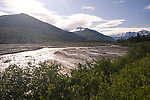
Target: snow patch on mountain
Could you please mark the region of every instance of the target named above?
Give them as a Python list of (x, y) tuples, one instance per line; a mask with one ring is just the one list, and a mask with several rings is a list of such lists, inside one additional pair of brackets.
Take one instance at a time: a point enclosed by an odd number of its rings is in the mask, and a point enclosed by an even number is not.
[(137, 36), (138, 33), (141, 35), (146, 35), (144, 36), (149, 35), (150, 35), (150, 32), (146, 30), (142, 30), (138, 32), (129, 32), (124, 33), (116, 34), (111, 35), (111, 38), (112, 36), (115, 40), (120, 39), (126, 39)]

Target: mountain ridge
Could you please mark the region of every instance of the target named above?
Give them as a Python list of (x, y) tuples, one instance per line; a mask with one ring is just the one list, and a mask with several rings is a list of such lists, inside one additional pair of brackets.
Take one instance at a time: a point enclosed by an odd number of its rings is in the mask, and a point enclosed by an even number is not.
[[(52, 41), (69, 42), (76, 42), (95, 41), (94, 39), (88, 39), (89, 37), (82, 36), (78, 34), (74, 34), (71, 32), (65, 31), (52, 25), (45, 22), (39, 20), (29, 15), (21, 13), (21, 14), (8, 15), (0, 16), (0, 43), (38, 43)], [(111, 42), (108, 40), (102, 39), (108, 42)], [(104, 42), (102, 41), (97, 41), (100, 42)], [(94, 38), (96, 37), (92, 37), (90, 38)], [(88, 33), (87, 31), (86, 35)]]
[(136, 37), (138, 33), (141, 35), (146, 35), (144, 36), (149, 35), (150, 35), (150, 32), (146, 30), (142, 30), (138, 32), (128, 32), (119, 34), (111, 35), (111, 38), (112, 36), (115, 40), (120, 39), (127, 39), (132, 37)]
[[(1, 16), (0, 19), (0, 43), (31, 43), (50, 41), (81, 41), (85, 40), (83, 38), (71, 33), (58, 28), (52, 25), (45, 22), (43, 22), (37, 19), (26, 14), (16, 14), (14, 15), (9, 15)], [(11, 37), (13, 38), (10, 38)]]
[(80, 27), (76, 29), (78, 30), (73, 33), (75, 33), (80, 36), (85, 38), (89, 41), (103, 42), (107, 41), (110, 42), (114, 42), (115, 41), (112, 37), (104, 35), (104, 34), (98, 32), (98, 31), (87, 28)]

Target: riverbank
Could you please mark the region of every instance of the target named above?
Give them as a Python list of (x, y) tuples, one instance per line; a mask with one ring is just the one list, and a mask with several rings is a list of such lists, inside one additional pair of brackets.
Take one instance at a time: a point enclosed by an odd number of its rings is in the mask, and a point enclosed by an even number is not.
[(58, 48), (73, 47), (88, 47), (103, 46), (109, 46), (114, 45), (110, 43), (106, 43), (92, 42), (50, 42), (52, 43), (37, 44), (0, 44), (0, 55), (10, 54), (22, 52), (36, 50), (43, 48)]
[[(74, 69), (79, 63), (84, 64), (87, 62), (85, 61), (92, 61), (97, 59), (101, 59), (104, 57), (110, 58), (112, 60), (117, 57), (125, 55), (126, 53), (127, 52), (125, 47), (121, 47), (116, 45), (112, 45), (108, 44), (106, 45), (102, 44), (104, 45), (94, 46), (85, 46), (73, 47), (59, 46), (41, 45), (18, 45), (12, 46), (11, 44), (12, 48), (16, 48), (15, 51), (16, 49), (18, 53), (14, 53), (14, 51), (10, 51), (13, 53), (11, 54), (0, 55), (0, 62), (1, 70), (3, 70), (9, 66), (15, 64), (21, 67), (23, 67), (27, 66), (29, 62), (33, 65), (37, 65), (42, 62), (46, 62), (50, 63), (54, 62), (63, 64), (61, 65), (64, 66), (65, 66), (64, 71), (64, 73), (69, 73), (70, 71), (70, 69)], [(20, 53), (21, 48), (26, 48), (27, 51), (21, 52)], [(14, 50), (12, 49), (8, 49), (9, 50)], [(38, 49), (37, 50), (33, 50), (36, 49)], [(41, 48), (39, 49), (36, 48)], [(6, 50), (7, 52), (7, 48)], [(32, 51), (29, 51), (30, 50)]]

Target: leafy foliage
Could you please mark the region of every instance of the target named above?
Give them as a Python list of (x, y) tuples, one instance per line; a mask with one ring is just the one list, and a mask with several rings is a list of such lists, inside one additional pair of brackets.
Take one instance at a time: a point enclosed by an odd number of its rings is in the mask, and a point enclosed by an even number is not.
[(61, 65), (55, 64), (48, 65), (45, 63), (40, 64), (39, 67), (29, 65), (29, 66), (23, 69), (15, 65), (11, 66), (1, 73), (0, 82), (0, 99), (5, 100), (14, 99), (21, 100), (28, 99), (39, 100), (37, 99), (46, 100), (101, 100), (105, 100), (114, 99), (119, 100), (126, 99), (149, 100), (150, 98), (150, 46), (149, 42), (140, 43), (136, 44), (131, 48), (126, 56), (116, 59), (116, 61), (112, 62), (108, 59), (101, 60), (92, 62), (88, 62), (84, 65), (79, 64), (77, 68), (71, 71), (71, 78), (67, 75), (61, 74), (61, 69), (62, 71)]

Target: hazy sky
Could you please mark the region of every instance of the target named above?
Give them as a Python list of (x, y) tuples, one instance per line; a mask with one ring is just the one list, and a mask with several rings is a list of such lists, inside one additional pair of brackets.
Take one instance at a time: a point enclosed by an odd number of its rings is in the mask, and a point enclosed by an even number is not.
[(43, 21), (47, 22), (56, 26), (63, 29), (70, 31), (75, 29), (80, 26), (90, 28), (106, 34), (119, 33), (131, 31), (138, 31), (144, 29), (146, 29), (150, 31), (150, 0), (0, 0), (0, 15), (15, 14), (21, 13), (25, 13), (35, 17)]

